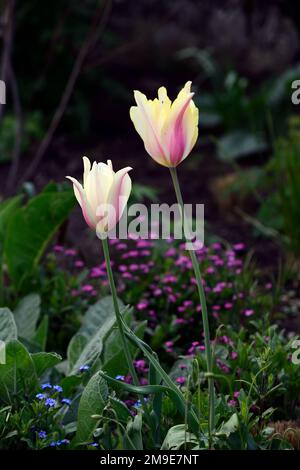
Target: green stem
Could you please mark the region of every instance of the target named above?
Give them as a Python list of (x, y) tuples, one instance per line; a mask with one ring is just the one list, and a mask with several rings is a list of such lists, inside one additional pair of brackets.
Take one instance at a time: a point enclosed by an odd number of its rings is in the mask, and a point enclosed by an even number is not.
[(139, 385), (139, 383), (137, 375), (133, 365), (133, 361), (131, 355), (126, 339), (122, 322), (121, 315), (118, 303), (117, 296), (116, 288), (112, 271), (110, 259), (109, 248), (107, 238), (102, 239), (102, 243), (108, 278), (113, 301), (114, 308), (119, 332), (121, 337), (121, 340), (128, 367), (134, 383), (135, 385)]
[[(209, 405), (209, 435), (211, 441), (211, 434), (215, 425), (215, 406), (214, 391), (213, 368), (213, 358), (210, 341), (210, 336), (208, 316), (205, 293), (203, 285), (200, 267), (194, 250), (189, 250), (189, 254), (191, 259), (193, 268), (195, 275), (201, 306), (202, 317), (204, 332), (204, 337), (206, 357), (208, 377)], [(185, 224), (184, 219), (184, 205), (179, 183), (176, 168), (170, 168), (171, 175), (176, 195), (177, 201), (181, 209), (181, 213), (183, 232)]]

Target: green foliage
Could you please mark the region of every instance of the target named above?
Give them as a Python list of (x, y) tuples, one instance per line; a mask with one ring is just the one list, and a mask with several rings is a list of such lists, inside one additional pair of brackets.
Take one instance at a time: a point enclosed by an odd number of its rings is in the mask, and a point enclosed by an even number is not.
[(38, 384), (37, 375), (32, 357), (24, 346), (18, 340), (10, 340), (6, 345), (6, 360), (5, 364), (0, 364), (0, 399), (5, 403), (12, 404), (19, 398), (26, 396), (31, 396), (38, 388)]
[(59, 227), (67, 217), (74, 206), (74, 196), (71, 190), (65, 190), (57, 191), (55, 185), (49, 185), (42, 193), (30, 200), (26, 206), (15, 210), (9, 219), (7, 228), (5, 232), (4, 247), (4, 255), (7, 263), (10, 276), (15, 288), (19, 290), (30, 281), (45, 250), (49, 242)]
[(79, 405), (77, 423), (77, 432), (72, 445), (76, 446), (92, 441), (92, 435), (97, 426), (97, 419), (93, 418), (93, 415), (102, 414), (105, 406), (106, 406), (108, 397), (108, 389), (105, 381), (98, 371), (89, 381), (82, 394)]
[(17, 339), (17, 327), (15, 323), (14, 317), (11, 311), (7, 308), (1, 308), (0, 311), (0, 337), (1, 341), (7, 342), (14, 339)]
[(41, 300), (39, 294), (29, 294), (20, 301), (14, 311), (14, 317), (17, 327), (19, 336), (29, 341), (32, 340), (36, 332), (36, 328), (37, 324), (40, 314), (40, 304)]
[(277, 140), (274, 147), (274, 154), (267, 167), (268, 179), (265, 186), (270, 189), (270, 193), (261, 206), (258, 213), (258, 219), (272, 228), (278, 231), (282, 236), (282, 240), (288, 248), (298, 255), (300, 252), (300, 230), (298, 221), (300, 216), (300, 191), (299, 186), (300, 164), (300, 125), (299, 118), (295, 116), (289, 120), (290, 126), (288, 136)]

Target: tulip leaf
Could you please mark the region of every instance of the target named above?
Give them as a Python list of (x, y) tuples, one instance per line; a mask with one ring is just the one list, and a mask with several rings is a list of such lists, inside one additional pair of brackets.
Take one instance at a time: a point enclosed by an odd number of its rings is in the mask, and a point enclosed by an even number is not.
[(31, 279), (42, 255), (51, 239), (60, 226), (68, 216), (75, 203), (75, 199), (72, 190), (54, 191), (55, 187), (47, 187), (43, 192), (30, 200), (28, 204), (24, 207), (17, 209), (10, 218), (9, 221), (4, 242), (4, 254), (8, 267), (11, 280), (17, 289), (21, 288), (25, 282)]

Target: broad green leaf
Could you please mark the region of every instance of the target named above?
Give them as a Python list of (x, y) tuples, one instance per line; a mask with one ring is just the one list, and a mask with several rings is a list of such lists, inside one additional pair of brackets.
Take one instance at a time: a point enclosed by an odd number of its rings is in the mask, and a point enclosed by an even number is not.
[(186, 444), (197, 444), (198, 442), (196, 436), (188, 431), (185, 424), (181, 424), (173, 426), (169, 429), (167, 434), (161, 447), (162, 450), (178, 450)]
[(6, 342), (11, 341), (9, 340), (17, 339), (17, 328), (15, 322), (14, 317), (12, 313), (9, 309), (5, 307), (6, 308), (0, 308), (0, 340)]
[[(102, 357), (104, 363), (106, 363), (118, 353), (122, 349), (122, 343), (119, 331), (117, 327), (110, 331), (106, 338), (105, 345)], [(127, 325), (130, 325), (132, 321), (132, 309), (125, 308), (121, 313), (122, 316)]]
[(97, 332), (92, 339), (88, 341), (71, 368), (69, 368), (69, 375), (74, 375), (78, 374), (81, 366), (86, 365), (92, 365), (99, 356), (102, 350), (103, 346), (103, 342), (101, 336), (99, 332)]
[(18, 340), (13, 340), (6, 344), (6, 364), (0, 364), (0, 399), (6, 403), (12, 404), (15, 397), (24, 398), (33, 394), (39, 386), (35, 369), (34, 363), (27, 349)]
[(31, 340), (35, 334), (37, 322), (40, 314), (40, 306), (41, 300), (39, 294), (32, 293), (23, 298), (18, 304), (14, 312), (14, 316), (18, 331), (18, 336), (23, 338), (27, 340)]
[[(90, 306), (87, 311), (83, 318), (82, 325), (78, 332), (79, 333), (89, 337), (93, 336), (100, 327), (110, 318), (115, 319), (115, 314), (112, 297), (110, 296), (106, 296), (98, 301), (93, 305)], [(122, 301), (118, 298), (118, 302), (120, 310), (124, 310), (124, 305)]]
[(40, 352), (31, 354), (31, 355), (35, 368), (37, 376), (40, 378), (46, 370), (53, 367), (57, 364), (62, 360), (62, 357), (58, 354), (54, 352)]
[(16, 196), (2, 202), (0, 205), (0, 256), (2, 256), (3, 246), (3, 242), (7, 226), (9, 219), (16, 210), (20, 205), (21, 201), (21, 196)]
[[(88, 337), (88, 341), (78, 356), (79, 349), (83, 343), (82, 339), (73, 339), (72, 337), (70, 348), (68, 348), (68, 355), (71, 359), (72, 365), (69, 369), (69, 375), (74, 375), (78, 373), (80, 366), (85, 365), (89, 365), (93, 364), (102, 352), (104, 344), (107, 338), (115, 324), (115, 316), (111, 316), (113, 315), (107, 317), (105, 321), (102, 323), (100, 328), (96, 331), (92, 337)], [(126, 316), (127, 308), (125, 307), (123, 315)], [(74, 359), (77, 354), (77, 360)]]
[(77, 333), (72, 337), (68, 346), (67, 353), (68, 365), (70, 370), (72, 370), (73, 369), (81, 354), (88, 342), (88, 339), (84, 335)]
[(4, 242), (4, 253), (11, 279), (16, 287), (20, 288), (23, 282), (31, 278), (38, 263), (52, 237), (71, 211), (75, 203), (73, 192), (69, 190), (59, 191), (55, 192), (46, 190), (37, 196), (31, 199), (28, 204), (24, 207), (17, 209), (10, 219), (8, 225)]
[(47, 337), (48, 331), (48, 325), (49, 321), (48, 316), (45, 315), (39, 325), (32, 340), (34, 344), (38, 346), (40, 350), (44, 351), (46, 348)]
[(234, 413), (227, 422), (223, 423), (218, 431), (217, 433), (216, 431), (216, 435), (219, 436), (226, 435), (224, 436), (229, 437), (230, 434), (236, 432), (239, 426), (238, 414)]
[(108, 398), (108, 390), (106, 382), (98, 372), (89, 381), (83, 392), (80, 400), (78, 412), (77, 431), (74, 442), (78, 444), (92, 441), (92, 435), (97, 426), (97, 419), (92, 418), (92, 415), (101, 415), (105, 406), (106, 406)]

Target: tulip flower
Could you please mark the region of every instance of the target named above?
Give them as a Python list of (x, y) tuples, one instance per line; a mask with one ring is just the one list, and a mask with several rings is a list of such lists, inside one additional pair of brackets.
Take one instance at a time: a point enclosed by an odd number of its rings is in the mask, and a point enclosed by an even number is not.
[(84, 218), (88, 225), (95, 230), (99, 238), (105, 233), (113, 229), (120, 219), (126, 206), (131, 190), (131, 180), (128, 174), (131, 168), (127, 167), (116, 172), (113, 171), (112, 163), (108, 159), (107, 164), (94, 162), (92, 166), (88, 158), (83, 156), (84, 171), (83, 178), (83, 185), (78, 182), (74, 177), (67, 176), (68, 180), (72, 180), (75, 196), (81, 207)]
[[(183, 200), (177, 174), (177, 165), (183, 161), (190, 153), (198, 137), (198, 110), (192, 100), (191, 82), (187, 82), (172, 104), (168, 97), (166, 89), (162, 86), (158, 91), (158, 99), (148, 100), (146, 96), (138, 91), (133, 92), (137, 105), (130, 108), (130, 116), (137, 131), (143, 140), (146, 150), (154, 160), (164, 166), (169, 168), (177, 200), (181, 210), (183, 230), (185, 234), (185, 223), (186, 219)], [(212, 442), (212, 434), (215, 424), (215, 398), (213, 374), (214, 359), (210, 341), (210, 335), (208, 315), (204, 288), (199, 263), (194, 251), (192, 248), (189, 252), (196, 280), (198, 291), (204, 330), (204, 336), (207, 370), (209, 378), (208, 384), (209, 392), (209, 418), (208, 429), (210, 447)]]
[(198, 136), (198, 110), (192, 99), (194, 93), (191, 92), (191, 82), (189, 81), (179, 93), (173, 104), (168, 97), (166, 87), (161, 87), (158, 91), (158, 97), (153, 100), (148, 100), (146, 96), (139, 91), (135, 91), (134, 95), (137, 106), (130, 107), (130, 116), (136, 130), (144, 142), (145, 149), (155, 161), (164, 166), (169, 167), (175, 167), (180, 163), (188, 156), (195, 144)]

